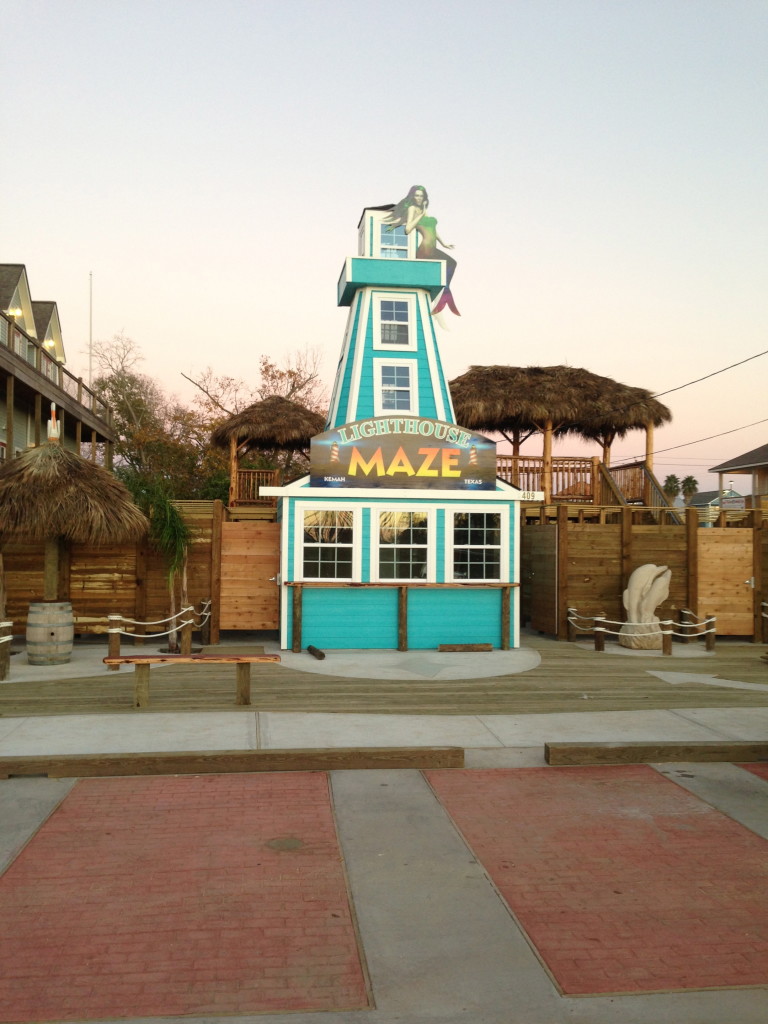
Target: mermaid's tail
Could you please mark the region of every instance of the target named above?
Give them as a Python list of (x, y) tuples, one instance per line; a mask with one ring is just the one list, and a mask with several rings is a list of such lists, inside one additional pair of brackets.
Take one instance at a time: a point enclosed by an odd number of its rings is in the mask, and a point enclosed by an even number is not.
[(461, 315), (457, 308), (449, 287), (444, 288), (432, 310), (433, 314), (439, 313), (447, 306), (455, 315), (459, 316)]

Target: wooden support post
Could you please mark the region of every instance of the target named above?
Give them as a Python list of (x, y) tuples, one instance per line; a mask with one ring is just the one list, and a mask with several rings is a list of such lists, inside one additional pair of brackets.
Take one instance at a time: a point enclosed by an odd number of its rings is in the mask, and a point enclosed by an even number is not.
[(144, 646), (144, 634), (146, 630), (145, 622), (147, 618), (147, 581), (149, 552), (145, 542), (141, 542), (136, 546), (135, 561), (136, 585), (135, 589), (134, 612), (133, 617), (137, 622), (132, 643), (136, 646)]
[(408, 651), (408, 590), (407, 586), (402, 586), (398, 588), (398, 651)]
[(501, 591), (501, 650), (510, 650), (510, 624), (511, 602), (511, 586), (504, 586)]
[(673, 635), (671, 625), (667, 628), (662, 627), (662, 651), (663, 655), (672, 656), (672, 647)]
[(11, 640), (13, 625), (13, 621), (0, 621), (0, 681), (5, 680), (8, 676), (9, 672)]
[[(10, 373), (6, 380), (6, 459), (11, 460), (15, 457), (14, 444), (15, 446), (14, 433), (14, 414), (15, 410), (14, 399), (14, 385), (15, 379)], [(11, 327), (11, 347), (13, 351), (13, 339), (14, 329)]]
[(292, 621), (292, 651), (295, 653), (300, 653), (302, 649), (302, 615), (303, 589), (300, 583), (292, 588), (293, 596)]
[(546, 420), (543, 431), (542, 487), (544, 496), (543, 500), (545, 505), (550, 504), (552, 493), (552, 470), (553, 466), (552, 459), (553, 420)]
[(705, 643), (705, 649), (708, 651), (712, 651), (715, 649), (716, 635), (714, 628), (715, 623), (715, 619), (714, 615), (710, 613), (705, 616), (706, 620), (705, 627), (708, 631), (706, 634)]
[(44, 564), (43, 587), (43, 597), (45, 601), (57, 601), (59, 597), (58, 592), (59, 560), (59, 538), (47, 538), (44, 543)]
[(764, 587), (762, 547), (761, 520), (757, 511), (753, 510), (751, 514), (752, 544), (753, 555), (752, 564), (753, 621), (753, 634), (752, 639), (755, 644), (764, 642), (764, 620), (762, 616), (762, 606)]
[(250, 663), (238, 663), (236, 666), (236, 704), (241, 705), (251, 705), (251, 678), (250, 673), (251, 667)]
[[(120, 656), (121, 636), (120, 632), (108, 632), (108, 656), (111, 658)], [(108, 615), (109, 628), (117, 628), (122, 621), (122, 616), (116, 615)], [(108, 665), (108, 671), (119, 671), (120, 665)]]
[(604, 652), (605, 644), (605, 633), (602, 628), (597, 627), (604, 627), (605, 618), (597, 615), (594, 620), (594, 648), (596, 652)]
[(694, 616), (700, 616), (698, 590), (699, 569), (698, 564), (699, 544), (699, 521), (696, 509), (689, 507), (686, 511), (686, 533), (687, 593), (686, 600), (687, 606), (692, 612)]
[(621, 509), (621, 525), (620, 529), (621, 541), (621, 589), (622, 593), (627, 587), (632, 570), (633, 512), (632, 507), (625, 507)]
[(568, 640), (568, 608), (569, 604), (568, 583), (568, 537), (569, 533), (568, 512), (567, 506), (563, 504), (557, 507), (557, 547), (557, 586), (556, 597), (557, 619), (556, 626), (558, 640)]
[(238, 498), (238, 468), (239, 464), (237, 456), (237, 441), (233, 433), (230, 439), (229, 464), (230, 479), (228, 503), (230, 507), (236, 505)]
[(679, 615), (682, 637), (682, 642), (686, 644), (691, 642), (691, 628), (692, 623), (690, 609), (684, 608), (679, 610)]
[(191, 654), (192, 646), (192, 633), (193, 623), (191, 619), (193, 612), (189, 611), (184, 614), (190, 617), (188, 621), (185, 618), (185, 623), (182, 627), (181, 634), (180, 653), (187, 656)]
[(221, 571), (222, 549), (222, 525), (224, 513), (223, 503), (219, 500), (215, 500), (213, 504), (213, 515), (211, 527), (210, 600), (211, 600), (209, 626), (210, 632), (208, 640), (209, 644), (218, 644), (220, 637), (221, 605)]
[(149, 705), (150, 664), (136, 664), (134, 667), (135, 674), (134, 685), (134, 706), (138, 708), (143, 708)]
[[(207, 612), (203, 611), (204, 618), (201, 625), (201, 641), (203, 646), (208, 646), (211, 642), (211, 627), (210, 604), (209, 604)], [(205, 609), (205, 602), (203, 602), (203, 609)]]
[(35, 395), (34, 406), (34, 446), (39, 447), (42, 441), (42, 397), (39, 393)]

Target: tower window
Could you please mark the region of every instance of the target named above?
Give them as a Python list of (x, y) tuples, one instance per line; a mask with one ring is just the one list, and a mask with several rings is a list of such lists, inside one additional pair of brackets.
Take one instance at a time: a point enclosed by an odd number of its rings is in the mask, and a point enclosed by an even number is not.
[(408, 256), (408, 240), (403, 225), (393, 228), (385, 224), (381, 224), (380, 229), (379, 250), (381, 258), (392, 259), (406, 259)]
[(380, 315), (381, 341), (382, 345), (396, 345), (409, 346), (409, 303), (404, 300), (391, 300), (381, 299), (380, 304)]

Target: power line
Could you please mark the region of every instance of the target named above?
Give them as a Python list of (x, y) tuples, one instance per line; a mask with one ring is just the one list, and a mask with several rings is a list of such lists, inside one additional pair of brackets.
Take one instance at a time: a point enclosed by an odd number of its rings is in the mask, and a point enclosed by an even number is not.
[[(684, 447), (697, 444), (731, 434), (750, 427), (768, 422), (768, 418), (750, 424), (714, 435), (664, 449), (652, 452), (653, 456), (678, 449)], [(635, 456), (631, 458), (625, 456), (624, 461), (634, 461), (640, 458), (640, 456)]]
[(653, 396), (654, 398), (658, 398), (711, 378), (763, 356), (768, 355), (768, 349), (743, 360), (713, 372), (705, 376)]

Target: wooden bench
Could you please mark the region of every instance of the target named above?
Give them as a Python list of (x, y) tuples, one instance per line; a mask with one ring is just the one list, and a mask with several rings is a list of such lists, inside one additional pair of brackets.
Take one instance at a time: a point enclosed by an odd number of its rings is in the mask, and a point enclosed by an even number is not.
[(135, 665), (134, 706), (138, 708), (149, 706), (149, 678), (151, 664), (234, 664), (236, 668), (236, 705), (251, 705), (250, 666), (254, 663), (278, 663), (282, 660), (279, 655), (233, 655), (204, 654), (179, 655), (125, 655), (106, 657), (102, 660), (109, 666)]

